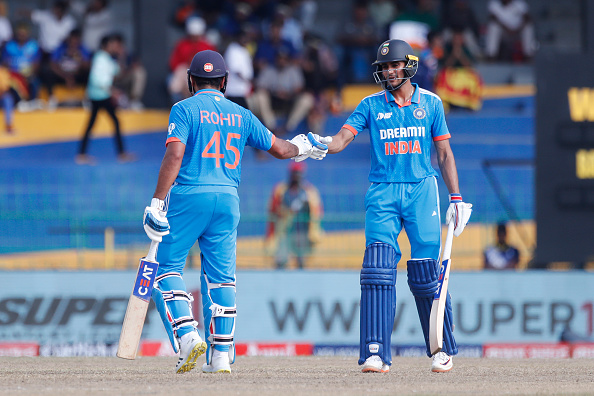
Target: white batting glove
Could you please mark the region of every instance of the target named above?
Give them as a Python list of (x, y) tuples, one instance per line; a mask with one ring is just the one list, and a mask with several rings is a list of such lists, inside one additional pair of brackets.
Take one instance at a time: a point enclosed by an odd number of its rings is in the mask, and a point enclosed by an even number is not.
[(308, 139), (304, 134), (299, 134), (292, 139), (288, 141), (298, 147), (299, 152), (297, 156), (291, 158), (295, 161), (299, 162), (303, 161), (308, 158), (311, 153), (313, 147), (311, 143)]
[(143, 221), (144, 229), (150, 239), (156, 242), (161, 242), (163, 236), (169, 234), (170, 228), (164, 209), (164, 201), (157, 198), (152, 198), (151, 205), (146, 207), (144, 212)]
[(446, 224), (448, 224), (452, 221), (454, 221), (454, 235), (459, 236), (463, 231), (471, 215), (472, 211), (472, 204), (468, 203), (464, 203), (462, 200), (461, 194), (449, 194), (450, 203), (449, 207), (446, 213)]
[(322, 137), (320, 135), (309, 132), (308, 134), (308, 138), (313, 147), (311, 153), (308, 157), (317, 160), (322, 160), (326, 155), (328, 151), (328, 146), (332, 141), (332, 136)]

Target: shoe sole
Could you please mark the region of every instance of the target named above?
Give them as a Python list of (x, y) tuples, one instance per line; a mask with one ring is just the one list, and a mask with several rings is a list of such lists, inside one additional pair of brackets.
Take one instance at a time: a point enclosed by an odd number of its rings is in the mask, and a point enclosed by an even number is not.
[(196, 362), (197, 358), (205, 353), (207, 347), (206, 343), (203, 341), (196, 344), (190, 353), (187, 360), (177, 371), (178, 374), (181, 373), (189, 372), (196, 367)]
[(432, 368), (432, 372), (440, 373), (447, 372), (451, 371), (453, 367), (451, 367), (446, 369), (438, 368)]
[(362, 371), (364, 373), (388, 373), (389, 371), (389, 369), (386, 370), (378, 369), (374, 367), (365, 367), (367, 368), (363, 368)]
[(229, 369), (221, 369), (217, 371), (205, 371), (203, 370), (204, 373), (212, 374), (221, 373), (226, 374), (230, 374), (231, 372), (231, 370)]

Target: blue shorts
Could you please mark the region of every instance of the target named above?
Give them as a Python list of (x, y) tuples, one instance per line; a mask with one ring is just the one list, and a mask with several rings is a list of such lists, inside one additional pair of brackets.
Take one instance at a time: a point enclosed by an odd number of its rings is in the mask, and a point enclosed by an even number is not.
[(410, 242), (412, 259), (439, 259), (441, 236), (441, 225), (437, 181), (435, 177), (428, 177), (417, 183), (372, 183), (366, 194), (365, 201), (366, 212), (365, 225), (366, 246), (376, 242), (388, 243), (396, 249), (398, 261), (401, 255), (397, 240), (403, 225)]
[(158, 275), (169, 272), (178, 272), (182, 274), (188, 253), (197, 240), (201, 251), (201, 266), (210, 283), (226, 283), (235, 281), (237, 228), (240, 220), (239, 201), (236, 188), (221, 186), (192, 186), (174, 185), (169, 194), (169, 203), (167, 216), (170, 226), (170, 234), (164, 236), (159, 246), (157, 257), (159, 264)]

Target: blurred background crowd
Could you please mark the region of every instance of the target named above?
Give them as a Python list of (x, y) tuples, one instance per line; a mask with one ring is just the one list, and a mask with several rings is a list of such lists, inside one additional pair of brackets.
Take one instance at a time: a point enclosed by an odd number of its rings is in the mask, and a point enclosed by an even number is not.
[[(373, 84), (372, 67), (379, 44), (394, 37), (408, 41), (420, 57), (420, 67), (412, 81), (440, 95), (446, 108), (464, 196), (476, 206), (472, 221), (476, 227), (459, 246), (462, 268), (528, 268), (534, 247), (534, 54), (540, 50), (576, 51), (581, 47), (580, 0), (228, 0), (189, 0), (166, 2), (139, 0), (0, 0), (0, 93), (6, 133), (1, 135), (0, 218), (13, 224), (16, 231), (5, 234), (0, 265), (14, 269), (34, 259), (20, 259), (19, 253), (42, 251), (62, 252), (53, 262), (70, 262), (79, 267), (90, 261), (133, 268), (137, 250), (147, 244), (138, 219), (151, 194), (162, 155), (168, 110), (172, 104), (188, 96), (186, 71), (194, 53), (208, 48), (223, 53), (230, 73), (226, 97), (252, 110), (275, 135), (286, 138), (308, 131), (334, 135), (360, 99), (380, 89)], [(242, 218), (238, 258), (245, 267), (358, 267), (364, 247), (361, 233), (369, 157), (368, 138), (364, 136), (343, 156), (297, 169), (269, 165), (262, 154), (246, 150), (242, 186)], [(97, 55), (106, 54), (118, 64), (106, 110), (117, 107), (129, 153), (124, 152), (116, 116), (118, 158), (127, 164), (112, 164), (102, 138), (90, 147), (100, 159), (100, 167), (73, 167), (72, 162), (90, 110), (95, 114), (99, 108), (93, 98), (91, 71)], [(315, 236), (279, 242), (285, 250), (273, 252), (274, 229), (314, 229)], [(290, 200), (300, 196), (315, 197), (311, 203), (299, 207), (299, 226), (290, 226), (281, 214), (290, 212)], [(85, 154), (93, 118), (78, 156), (78, 164), (93, 165), (97, 163)], [(137, 119), (151, 124), (153, 118), (162, 120), (135, 132), (131, 126)], [(15, 119), (34, 123), (30, 135)], [(39, 114), (53, 113), (60, 117), (36, 122)], [(85, 252), (95, 250), (101, 255), (85, 256)], [(287, 265), (290, 252), (297, 258)], [(300, 190), (287, 188), (298, 183)], [(68, 138), (61, 133), (70, 128)]]
[[(280, 135), (293, 131), (302, 120), (307, 119), (309, 129), (320, 132), (326, 111), (338, 113), (342, 108), (340, 91), (347, 84), (374, 83), (368, 66), (375, 60), (377, 45), (390, 37), (407, 40), (421, 56), (421, 66), (413, 81), (441, 95), (448, 105), (473, 109), (480, 108), (483, 79), (476, 63), (511, 62), (529, 62), (538, 46), (532, 15), (537, 11), (541, 17), (551, 10), (540, 7), (532, 11), (529, 2), (522, 0), (495, 0), (481, 1), (459, 0), (365, 0), (320, 2), (312, 0), (290, 0), (202, 1), (186, 0), (177, 3), (170, 16), (171, 47), (168, 55), (168, 75), (162, 79), (171, 103), (187, 97), (185, 72), (193, 54), (206, 48), (223, 52), (230, 69), (228, 97), (254, 111), (271, 130)], [(114, 83), (120, 108), (142, 109), (147, 77), (146, 69), (136, 55), (135, 45), (140, 39), (124, 12), (134, 13), (132, 2), (110, 2), (106, 0), (59, 0), (55, 1), (0, 1), (0, 38), (3, 82), (0, 89), (13, 92), (2, 97), (5, 111), (11, 111), (16, 101), (19, 111), (85, 104), (80, 92), (86, 85), (93, 53), (100, 49), (101, 40), (108, 35), (120, 35), (124, 45), (115, 55), (122, 68)], [(58, 84), (71, 93), (58, 98), (53, 91)], [(277, 122), (277, 114), (286, 114), (283, 122)], [(9, 118), (6, 127), (9, 132), (13, 127)]]

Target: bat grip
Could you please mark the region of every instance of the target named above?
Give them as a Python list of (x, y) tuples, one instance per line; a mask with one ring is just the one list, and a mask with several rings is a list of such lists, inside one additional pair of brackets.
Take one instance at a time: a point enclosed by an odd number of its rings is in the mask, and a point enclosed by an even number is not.
[(146, 257), (147, 260), (152, 262), (156, 262), (156, 255), (159, 242), (153, 241), (151, 241), (151, 245), (150, 246), (149, 251)]

